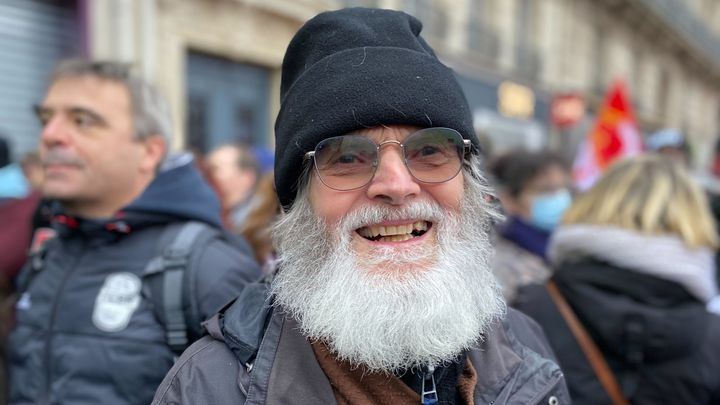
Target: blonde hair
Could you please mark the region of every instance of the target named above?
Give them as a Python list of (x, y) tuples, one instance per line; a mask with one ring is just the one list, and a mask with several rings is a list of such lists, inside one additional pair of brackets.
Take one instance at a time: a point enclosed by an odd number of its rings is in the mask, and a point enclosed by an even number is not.
[(262, 177), (258, 182), (256, 193), (259, 199), (258, 203), (248, 215), (246, 221), (238, 231), (248, 242), (251, 246), (257, 261), (262, 264), (273, 254), (273, 248), (270, 233), (271, 224), (281, 212), (280, 205), (277, 195), (274, 188), (274, 177), (273, 172), (269, 172)]
[(718, 248), (718, 235), (706, 196), (689, 176), (685, 169), (675, 162), (663, 157), (654, 155), (643, 155), (622, 160), (613, 164), (591, 190), (578, 196), (563, 217), (563, 224), (586, 224), (615, 226), (647, 234), (674, 234), (680, 236), (688, 247), (692, 248), (701, 247)]

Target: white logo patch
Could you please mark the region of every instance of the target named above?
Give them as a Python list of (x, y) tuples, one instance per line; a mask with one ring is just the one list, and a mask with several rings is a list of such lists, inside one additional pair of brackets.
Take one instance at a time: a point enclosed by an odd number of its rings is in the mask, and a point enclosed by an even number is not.
[(107, 277), (96, 298), (92, 319), (95, 326), (99, 329), (106, 332), (117, 332), (126, 328), (132, 315), (140, 303), (141, 281), (136, 275), (126, 272), (112, 274)]
[(16, 304), (16, 309), (19, 310), (28, 310), (30, 309), (32, 305), (29, 292), (24, 292), (19, 299)]

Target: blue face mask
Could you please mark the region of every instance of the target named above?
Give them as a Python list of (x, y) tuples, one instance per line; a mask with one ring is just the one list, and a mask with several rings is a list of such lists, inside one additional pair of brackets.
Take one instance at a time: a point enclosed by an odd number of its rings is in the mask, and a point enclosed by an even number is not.
[(537, 227), (547, 231), (552, 231), (559, 223), (565, 210), (570, 206), (572, 199), (570, 193), (567, 189), (563, 189), (556, 192), (539, 195), (532, 200), (531, 205), (530, 222)]

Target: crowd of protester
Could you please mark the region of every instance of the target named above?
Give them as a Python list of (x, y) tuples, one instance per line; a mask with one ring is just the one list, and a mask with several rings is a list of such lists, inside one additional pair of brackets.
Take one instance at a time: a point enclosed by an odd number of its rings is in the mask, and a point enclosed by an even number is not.
[[(268, 170), (267, 157), (250, 144), (227, 144), (194, 157), (168, 152), (172, 131), (164, 102), (151, 85), (133, 76), (122, 63), (71, 61), (59, 65), (36, 112), (43, 127), (38, 151), (13, 164), (8, 142), (0, 142), (0, 344), (0, 404), (85, 403), (139, 404), (152, 403), (228, 403), (252, 398), (266, 403), (434, 403), (523, 403), (634, 404), (720, 404), (720, 295), (718, 288), (717, 178), (689, 173), (689, 144), (677, 130), (662, 130), (647, 138), (645, 154), (616, 161), (590, 190), (580, 193), (574, 189), (570, 162), (550, 151), (512, 150), (497, 156), (482, 156), (453, 80), (419, 35), (417, 20), (402, 13), (356, 10), (323, 14), (307, 23), (290, 46), (283, 66), (282, 107), (276, 127), (276, 171)], [(448, 279), (405, 276), (389, 263), (425, 262), (385, 250), (358, 265), (350, 260), (357, 245), (405, 236), (382, 219), (404, 227), (389, 211), (404, 209), (410, 196), (433, 195), (444, 208), (413, 206), (402, 215), (427, 215), (432, 220), (413, 222), (412, 238), (436, 227), (438, 250), (448, 257)], [(413, 152), (413, 142), (442, 149), (451, 141), (457, 165), (445, 175), (429, 173)], [(347, 70), (299, 72), (325, 58), (336, 60), (343, 49), (361, 52), (363, 75), (350, 77)], [(336, 111), (320, 111), (301, 92), (343, 92)], [(386, 107), (357, 109), (348, 123), (339, 118), (355, 92)], [(370, 292), (377, 283), (345, 273), (355, 270), (395, 274), (388, 288)], [(332, 172), (334, 154), (351, 153), (357, 178)], [(391, 97), (401, 93), (432, 100), (441, 93), (443, 106), (417, 108)], [(409, 65), (441, 84), (429, 89), (405, 79), (402, 70)], [(350, 215), (351, 198), (368, 200), (389, 210)], [(409, 50), (397, 59), (384, 57), (385, 31), (393, 34), (392, 46)], [(376, 94), (351, 82), (363, 76), (385, 84)], [(337, 248), (348, 225), (363, 237)], [(321, 135), (313, 132), (312, 117), (329, 114)], [(462, 342), (465, 331), (456, 325), (467, 321), (475, 330)], [(428, 116), (441, 131), (426, 131)], [(274, 364), (268, 357), (268, 344), (278, 353)], [(277, 300), (282, 311), (272, 309), (268, 296)], [(333, 137), (349, 133), (363, 142)], [(482, 307), (482, 319), (473, 319), (475, 307)], [(428, 368), (418, 352), (434, 360)], [(376, 163), (360, 166), (369, 155)], [(461, 271), (476, 264), (482, 271)], [(178, 358), (192, 342), (209, 333)], [(409, 294), (395, 302), (391, 294)], [(337, 217), (330, 228), (320, 224)]]

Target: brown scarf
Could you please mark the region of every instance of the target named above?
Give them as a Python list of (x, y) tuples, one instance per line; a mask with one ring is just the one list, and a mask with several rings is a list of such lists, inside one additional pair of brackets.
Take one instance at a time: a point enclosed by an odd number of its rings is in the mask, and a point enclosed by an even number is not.
[[(352, 366), (346, 361), (340, 361), (332, 354), (324, 343), (318, 342), (311, 342), (312, 347), (320, 366), (331, 384), (338, 405), (370, 405), (381, 404), (416, 405), (420, 403), (420, 395), (395, 376), (381, 373), (369, 373), (363, 367)], [(457, 389), (464, 403), (470, 405), (474, 405), (474, 389), (477, 382), (477, 373), (468, 358), (463, 372), (458, 378)]]

